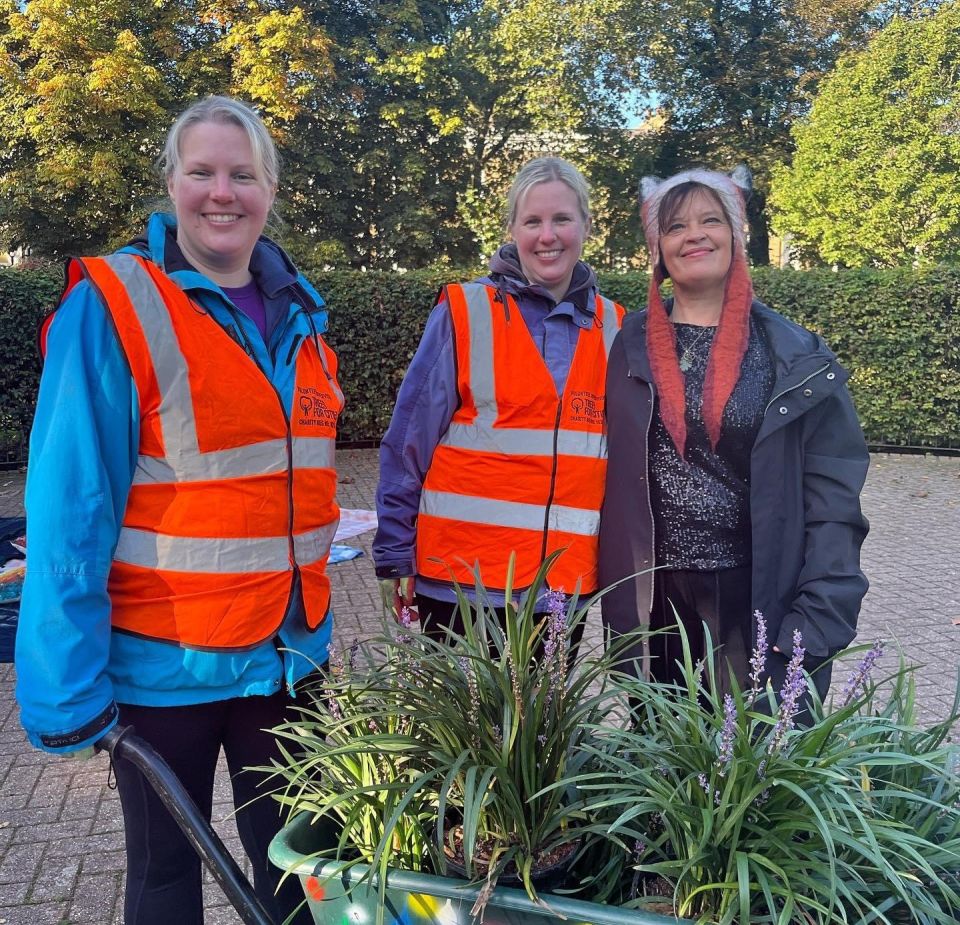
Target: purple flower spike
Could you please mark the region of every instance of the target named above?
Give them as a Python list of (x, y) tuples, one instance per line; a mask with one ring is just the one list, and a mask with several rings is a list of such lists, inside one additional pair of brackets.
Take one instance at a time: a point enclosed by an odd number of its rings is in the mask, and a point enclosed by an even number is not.
[(796, 715), (799, 710), (800, 701), (807, 690), (807, 683), (803, 671), (803, 663), (805, 656), (805, 650), (802, 644), (802, 637), (799, 630), (795, 630), (793, 636), (793, 653), (787, 668), (783, 687), (780, 692), (780, 703), (778, 717), (768, 749), (768, 754), (772, 755), (779, 750), (786, 735), (793, 727)]
[(548, 619), (547, 632), (543, 652), (543, 663), (549, 676), (548, 690), (545, 706), (547, 710), (554, 701), (560, 702), (563, 698), (566, 685), (567, 654), (566, 617), (566, 598), (562, 590), (555, 591), (551, 590), (545, 596), (545, 602), (548, 608)]
[(875, 665), (883, 653), (884, 645), (883, 640), (877, 639), (873, 646), (864, 656), (846, 683), (842, 691), (843, 697), (842, 706), (845, 707), (864, 693)]
[(551, 616), (565, 615), (566, 607), (566, 597), (562, 589), (558, 590), (551, 589), (547, 591), (544, 597), (544, 604), (546, 605), (547, 611)]
[(755, 698), (760, 692), (760, 681), (765, 670), (768, 651), (767, 628), (763, 613), (759, 610), (754, 610), (754, 616), (756, 627), (756, 643), (750, 661), (751, 670), (750, 679), (752, 684), (751, 697)]
[(732, 695), (728, 693), (724, 698), (724, 721), (721, 736), (720, 749), (717, 762), (720, 775), (724, 776), (733, 759), (733, 749), (736, 730), (736, 722), (737, 718), (735, 701)]
[[(399, 612), (399, 623), (403, 630), (409, 630), (412, 623), (411, 613), (410, 608), (404, 605)], [(402, 632), (397, 634), (397, 640), (400, 645), (408, 645), (412, 640), (412, 635), (406, 632)]]

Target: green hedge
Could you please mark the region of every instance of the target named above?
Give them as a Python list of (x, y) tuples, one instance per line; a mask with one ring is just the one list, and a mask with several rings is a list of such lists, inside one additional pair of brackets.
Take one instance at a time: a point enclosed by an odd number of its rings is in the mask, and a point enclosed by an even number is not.
[(26, 454), (26, 443), (32, 418), (40, 370), (37, 337), (39, 321), (56, 301), (63, 287), (63, 273), (58, 269), (23, 271), (4, 269), (0, 271), (0, 397), (0, 463), (22, 461)]
[[(757, 270), (754, 275), (757, 296), (791, 318), (822, 334), (854, 375), (851, 386), (868, 440), (878, 443), (960, 448), (960, 268), (936, 268), (923, 271), (797, 271)], [(441, 283), (473, 274), (424, 270), (405, 274), (307, 271), (331, 307), (329, 341), (340, 357), (340, 378), (348, 401), (339, 432), (344, 441), (378, 440), (389, 421), (396, 391), (417, 344), (425, 320)], [(4, 400), (0, 413), (0, 445), (15, 446), (19, 434), (30, 426), (38, 373), (35, 343), (37, 318), (54, 302), (60, 286), (59, 272), (0, 270), (0, 387)], [(602, 291), (631, 309), (644, 304), (647, 282), (644, 274), (601, 274)]]

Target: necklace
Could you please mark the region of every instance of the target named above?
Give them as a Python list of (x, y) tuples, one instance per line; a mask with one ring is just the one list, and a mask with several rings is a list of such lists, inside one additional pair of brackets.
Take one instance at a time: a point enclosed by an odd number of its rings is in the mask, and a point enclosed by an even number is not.
[(690, 369), (693, 364), (694, 354), (694, 349), (708, 331), (716, 330), (711, 326), (705, 326), (693, 341), (682, 350), (679, 360), (679, 367), (681, 371), (685, 373)]

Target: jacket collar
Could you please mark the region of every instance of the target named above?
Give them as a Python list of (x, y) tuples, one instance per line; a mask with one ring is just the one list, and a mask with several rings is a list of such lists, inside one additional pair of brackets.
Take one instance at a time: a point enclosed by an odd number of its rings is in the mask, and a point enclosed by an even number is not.
[[(513, 295), (532, 296), (545, 301), (552, 305), (556, 301), (544, 287), (528, 282), (521, 267), (516, 245), (511, 242), (500, 247), (491, 258), (489, 263), (490, 277), (494, 285), (501, 286)], [(578, 312), (588, 315), (592, 318), (595, 314), (595, 302), (593, 295), (597, 287), (597, 280), (593, 269), (583, 261), (579, 261), (575, 266), (569, 290), (561, 301), (571, 302)]]
[[(159, 266), (185, 290), (194, 289), (206, 289), (219, 292), (219, 287), (191, 265), (187, 260), (176, 241), (177, 219), (171, 214), (157, 212), (150, 216), (145, 235), (132, 240), (122, 251), (142, 254)], [(298, 272), (284, 251), (268, 238), (261, 236), (254, 248), (249, 267), (265, 299), (274, 299), (286, 288), (299, 284)]]

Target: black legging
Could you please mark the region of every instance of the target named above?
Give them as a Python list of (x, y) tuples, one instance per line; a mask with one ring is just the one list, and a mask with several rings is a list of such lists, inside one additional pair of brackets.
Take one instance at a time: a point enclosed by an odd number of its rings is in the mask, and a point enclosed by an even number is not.
[[(269, 696), (254, 696), (181, 707), (145, 707), (120, 704), (119, 723), (134, 726), (136, 734), (151, 744), (166, 760), (207, 819), (211, 818), (215, 772), (221, 746), (225, 752), (232, 785), (238, 833), (252, 866), (256, 893), (276, 922), (283, 921), (304, 899), (298, 877), (287, 877), (276, 896), (275, 890), (282, 874), (267, 859), (267, 845), (283, 823), (279, 803), (264, 794), (263, 776), (242, 769), (249, 766), (265, 766), (279, 754), (274, 736), (264, 731), (289, 719), (285, 709), (292, 702), (284, 692)], [(125, 925), (203, 925), (201, 861), (153, 790), (133, 764), (119, 759), (114, 765), (124, 818), (127, 861), (125, 908)], [(297, 925), (311, 925), (313, 918), (304, 907), (293, 921)]]

